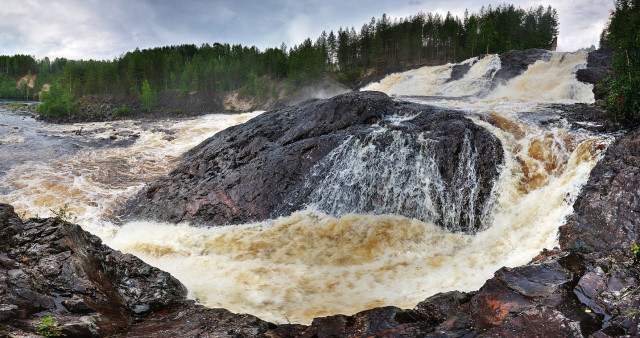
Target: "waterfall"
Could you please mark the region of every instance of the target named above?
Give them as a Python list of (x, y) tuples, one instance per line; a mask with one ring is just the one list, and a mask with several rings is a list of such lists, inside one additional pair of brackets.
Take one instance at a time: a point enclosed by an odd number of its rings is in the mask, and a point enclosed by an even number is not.
[[(433, 67), (424, 67), (414, 70), (389, 75), (378, 83), (373, 83), (367, 86), (362, 90), (376, 90), (384, 92), (390, 95), (398, 95), (447, 96), (452, 97), (477, 96), (486, 94), (490, 88), (493, 77), (501, 66), (500, 58), (496, 55), (488, 55), (482, 58), (477, 57), (469, 59), (457, 65), (449, 64)], [(452, 80), (452, 72), (454, 68), (459, 67), (469, 68), (465, 75), (459, 79)]]
[[(330, 167), (328, 171), (322, 170), (322, 177), (309, 197), (310, 204), (316, 208), (337, 217), (350, 213), (381, 215), (385, 214), (402, 215), (437, 224), (451, 231), (462, 231), (473, 232), (476, 228), (474, 210), (478, 192), (478, 184), (475, 173), (477, 152), (470, 141), (469, 135), (465, 134), (462, 149), (457, 155), (455, 173), (452, 182), (446, 182), (441, 176), (433, 144), (439, 141), (428, 138), (423, 132), (418, 134), (376, 126), (375, 130), (361, 137), (353, 136), (333, 151), (318, 164), (318, 168)], [(316, 169), (312, 175), (321, 176), (320, 170)]]
[[(593, 102), (592, 85), (580, 82), (574, 77), (577, 70), (586, 67), (586, 53), (551, 53), (551, 57), (547, 60), (538, 60), (527, 68), (524, 73), (503, 84), (495, 86), (494, 81), (494, 76), (501, 67), (500, 58), (496, 55), (488, 55), (480, 59), (474, 58), (464, 61), (458, 65), (450, 64), (434, 67), (424, 67), (414, 70), (390, 75), (378, 82), (369, 84), (362, 90), (372, 90), (381, 91), (391, 95), (414, 96), (436, 96), (452, 98), (471, 97), (497, 100), (539, 102)], [(470, 67), (464, 76), (458, 79), (452, 79), (452, 71), (455, 67)]]

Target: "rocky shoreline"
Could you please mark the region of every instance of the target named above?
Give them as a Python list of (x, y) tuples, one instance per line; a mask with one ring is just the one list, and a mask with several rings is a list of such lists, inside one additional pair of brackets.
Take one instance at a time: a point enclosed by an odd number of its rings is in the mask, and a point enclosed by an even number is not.
[(183, 118), (211, 114), (235, 114), (259, 110), (271, 110), (296, 105), (310, 99), (330, 97), (351, 91), (349, 88), (330, 76), (325, 76), (314, 83), (289, 89), (284, 82), (272, 80), (268, 81), (271, 86), (271, 92), (261, 97), (256, 97), (242, 90), (230, 91), (217, 91), (213, 92), (199, 91), (183, 93), (177, 90), (162, 90), (156, 94), (154, 107), (148, 111), (142, 109), (140, 96), (136, 94), (111, 94), (87, 95), (75, 100), (79, 110), (77, 115), (60, 118), (55, 118), (41, 115), (37, 118), (53, 123), (71, 123), (122, 120), (153, 120), (169, 118)]

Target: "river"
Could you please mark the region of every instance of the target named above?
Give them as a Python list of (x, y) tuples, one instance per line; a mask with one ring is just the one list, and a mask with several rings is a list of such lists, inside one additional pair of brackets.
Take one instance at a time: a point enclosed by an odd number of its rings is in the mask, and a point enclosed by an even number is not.
[[(257, 116), (260, 112), (232, 115), (207, 115), (188, 119), (153, 121), (121, 121), (56, 125), (35, 120), (33, 116), (0, 108), (0, 201), (12, 204), (23, 217), (48, 216), (66, 205), (75, 221), (116, 249), (136, 255), (151, 264), (171, 273), (187, 286), (190, 296), (210, 307), (223, 307), (235, 312), (251, 313), (269, 321), (309, 323), (313, 317), (342, 313), (349, 314), (377, 306), (390, 305), (411, 308), (430, 295), (451, 290), (470, 291), (479, 288), (499, 267), (523, 265), (545, 248), (557, 247), (557, 230), (567, 215), (594, 165), (612, 137), (574, 128), (558, 116), (550, 104), (594, 101), (591, 86), (575, 80), (575, 70), (585, 66), (585, 54), (554, 53), (548, 61), (537, 61), (523, 74), (498, 87), (491, 87), (492, 76), (501, 66), (497, 55), (464, 61), (472, 67), (460, 80), (448, 81), (453, 65), (427, 67), (392, 75), (365, 88), (393, 95), (398, 99), (463, 110), (469, 118), (501, 140), (505, 159), (480, 231), (476, 233), (459, 231), (454, 219), (446, 230), (428, 222), (396, 215), (388, 204), (378, 206), (377, 212), (352, 213), (358, 206), (344, 204), (350, 197), (340, 180), (358, 180), (364, 186), (371, 180), (364, 158), (384, 158), (400, 153), (403, 142), (385, 152), (349, 140), (327, 157), (334, 169), (314, 192), (315, 203), (290, 215), (261, 223), (218, 227), (200, 227), (140, 221), (117, 225), (116, 209), (154, 178), (169, 173), (186, 151), (218, 131)], [(413, 185), (420, 188), (437, 181), (433, 173), (423, 163), (413, 163)], [(408, 202), (424, 205), (434, 196), (421, 195)], [(406, 195), (401, 191), (388, 199), (393, 201)], [(395, 165), (407, 167), (407, 162), (392, 160)], [(553, 123), (543, 123), (544, 117), (554, 117)]]

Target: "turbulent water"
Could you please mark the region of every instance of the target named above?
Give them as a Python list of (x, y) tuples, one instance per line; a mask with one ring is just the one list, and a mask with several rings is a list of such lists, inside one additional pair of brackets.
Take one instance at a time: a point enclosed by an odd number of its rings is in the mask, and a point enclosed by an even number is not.
[[(112, 122), (69, 125), (53, 125), (34, 121), (31, 117), (0, 110), (0, 201), (13, 204), (18, 212), (30, 216), (46, 216), (66, 204), (84, 228), (100, 236), (109, 246), (137, 255), (149, 263), (172, 273), (188, 287), (190, 295), (209, 307), (224, 307), (236, 312), (247, 312), (275, 322), (309, 322), (313, 317), (341, 313), (348, 314), (376, 306), (389, 305), (410, 308), (433, 293), (456, 289), (466, 291), (477, 289), (500, 267), (524, 264), (542, 249), (557, 246), (557, 228), (572, 210), (572, 204), (610, 137), (572, 129), (566, 122), (540, 123), (541, 117), (554, 115), (549, 103), (593, 102), (591, 86), (575, 81), (575, 70), (585, 66), (585, 54), (554, 53), (549, 61), (537, 61), (522, 75), (501, 86), (492, 87), (492, 78), (501, 65), (497, 55), (465, 61), (472, 66), (467, 74), (457, 81), (449, 81), (453, 65), (429, 67), (390, 76), (367, 87), (418, 102), (464, 110), (473, 121), (490, 131), (503, 143), (505, 161), (486, 211), (482, 230), (474, 234), (454, 231), (461, 217), (468, 217), (460, 206), (464, 198), (455, 188), (445, 186), (431, 167), (428, 143), (410, 155), (405, 144), (421, 140), (409, 139), (399, 130), (384, 128), (364, 139), (349, 139), (324, 159), (331, 169), (311, 196), (312, 206), (286, 217), (261, 223), (212, 228), (142, 222), (129, 223), (119, 227), (108, 222), (116, 207), (156, 176), (169, 172), (183, 152), (224, 127), (245, 121), (259, 113), (236, 115), (211, 115), (187, 120), (151, 122)], [(429, 220), (437, 203), (448, 205), (447, 229), (435, 226)], [(413, 205), (424, 213), (423, 221), (394, 215), (397, 205)], [(395, 140), (387, 150), (371, 146), (377, 135), (390, 135)], [(465, 182), (476, 174), (461, 167), (459, 181)], [(385, 180), (385, 188), (377, 192), (370, 183)], [(463, 151), (466, 163), (473, 160), (473, 151)], [(473, 195), (474, 185), (466, 182), (464, 189)], [(377, 202), (361, 204), (374, 195)], [(393, 165), (405, 168), (399, 173)], [(345, 190), (340, 186), (359, 187)]]
[[(403, 210), (410, 210), (413, 217), (426, 222), (439, 224), (447, 230), (474, 232), (476, 219), (474, 212), (474, 205), (479, 193), (479, 183), (476, 179), (475, 164), (478, 155), (473, 149), (469, 135), (460, 135), (463, 140), (462, 147), (456, 159), (458, 166), (453, 169), (455, 173), (451, 183), (447, 183), (442, 177), (434, 154), (435, 141), (419, 135), (413, 135), (402, 130), (391, 130), (385, 127), (378, 127), (363, 139), (352, 137), (324, 158), (317, 167), (330, 166), (330, 170), (315, 186), (309, 197), (312, 206), (334, 216), (340, 216), (351, 213), (366, 214), (388, 214), (403, 215)], [(390, 117), (391, 124), (400, 125), (412, 117)], [(384, 143), (387, 139), (391, 140), (388, 145)], [(320, 175), (316, 171), (311, 175)]]

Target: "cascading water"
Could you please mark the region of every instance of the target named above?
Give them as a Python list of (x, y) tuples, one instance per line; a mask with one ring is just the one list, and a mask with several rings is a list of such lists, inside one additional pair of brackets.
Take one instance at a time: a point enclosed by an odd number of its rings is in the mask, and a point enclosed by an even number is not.
[[(473, 232), (476, 228), (474, 213), (468, 210), (475, 210), (474, 204), (477, 199), (479, 183), (476, 179), (474, 163), (478, 154), (471, 143), (469, 135), (460, 135), (464, 139), (461, 151), (457, 154), (455, 173), (452, 182), (446, 182), (441, 176), (434, 150), (434, 140), (424, 137), (424, 134), (410, 134), (403, 130), (395, 130), (378, 125), (376, 130), (361, 138), (352, 137), (325, 157), (318, 167), (332, 167), (318, 183), (314, 182), (315, 188), (309, 197), (310, 204), (318, 209), (337, 217), (350, 213), (367, 214), (392, 214), (410, 216), (422, 221), (440, 225), (450, 231), (464, 231)], [(408, 118), (391, 117), (389, 122), (399, 124)]]
[(488, 55), (481, 59), (473, 58), (462, 62), (460, 66), (470, 67), (466, 74), (462, 78), (451, 81), (452, 71), (456, 65), (452, 64), (433, 67), (424, 67), (406, 72), (389, 75), (380, 82), (369, 85), (363, 90), (378, 90), (386, 93), (390, 95), (421, 96), (440, 96), (453, 97), (476, 96), (487, 94), (491, 87), (491, 82), (494, 75), (501, 67), (500, 58), (496, 55)]
[[(404, 133), (402, 126), (412, 117), (392, 117), (369, 135), (350, 138), (326, 157), (322, 165), (330, 167), (308, 200), (313, 207), (271, 221), (226, 227), (206, 228), (150, 222), (133, 222), (117, 227), (106, 220), (120, 203), (156, 175), (168, 172), (180, 154), (221, 128), (254, 116), (207, 116), (175, 123), (169, 121), (146, 124), (83, 124), (83, 135), (73, 133), (80, 126), (20, 125), (18, 130), (8, 126), (16, 121), (0, 122), (0, 139), (12, 145), (27, 144), (34, 137), (44, 137), (51, 144), (74, 144), (57, 156), (25, 158), (14, 162), (0, 181), (0, 201), (15, 205), (19, 214), (47, 216), (66, 202), (84, 228), (100, 236), (111, 247), (137, 255), (149, 263), (172, 273), (186, 285), (192, 296), (208, 306), (251, 313), (272, 321), (309, 322), (313, 317), (341, 313), (352, 313), (376, 306), (391, 305), (410, 307), (434, 293), (455, 290), (475, 290), (500, 267), (524, 264), (544, 248), (557, 246), (557, 228), (571, 211), (573, 203), (610, 137), (573, 129), (562, 121), (541, 126), (533, 116), (548, 103), (591, 102), (591, 87), (575, 81), (574, 71), (584, 65), (585, 55), (554, 53), (549, 60), (535, 62), (524, 74), (497, 88), (492, 80), (501, 64), (496, 55), (465, 61), (470, 70), (458, 79), (451, 80), (453, 65), (430, 67), (393, 75), (366, 88), (404, 96), (423, 103), (464, 110), (468, 117), (500, 139), (504, 152), (504, 162), (490, 202), (486, 204), (481, 231), (474, 234), (458, 232), (477, 188), (473, 180), (474, 143), (465, 137), (452, 184), (444, 184), (434, 167), (431, 141)], [(90, 141), (107, 139), (113, 129), (128, 128), (141, 136), (130, 143), (117, 146)], [(400, 208), (417, 210), (414, 219), (393, 214)]]

